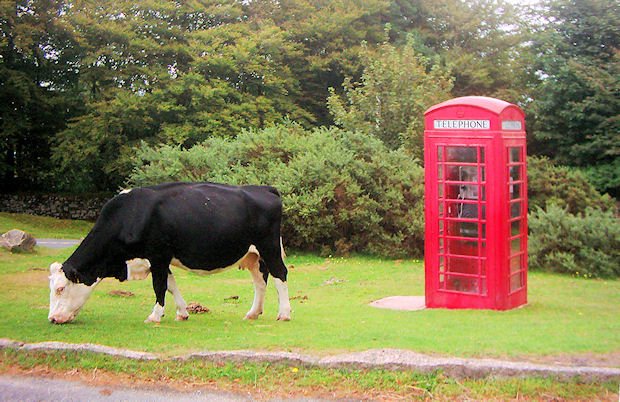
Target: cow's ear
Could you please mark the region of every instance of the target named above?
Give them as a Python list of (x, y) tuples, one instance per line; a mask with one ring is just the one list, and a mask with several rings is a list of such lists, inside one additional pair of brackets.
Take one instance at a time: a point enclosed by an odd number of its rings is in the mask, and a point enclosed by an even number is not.
[(58, 263), (59, 262), (55, 262), (50, 265), (50, 274), (54, 274), (60, 272), (62, 269), (62, 264)]
[(124, 243), (128, 245), (135, 244), (139, 242), (143, 239), (143, 235), (150, 222), (154, 206), (154, 201), (147, 193), (142, 196), (142, 193), (134, 189), (124, 201), (121, 209), (122, 213), (122, 227), (119, 234), (119, 239)]

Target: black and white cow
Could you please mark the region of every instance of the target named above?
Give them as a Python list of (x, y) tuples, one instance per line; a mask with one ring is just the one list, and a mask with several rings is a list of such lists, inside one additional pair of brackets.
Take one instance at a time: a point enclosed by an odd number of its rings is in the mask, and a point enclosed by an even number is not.
[(169, 183), (155, 186), (126, 190), (107, 202), (93, 228), (71, 256), (63, 264), (53, 263), (50, 267), (50, 309), (48, 318), (53, 323), (65, 323), (73, 320), (88, 298), (96, 285), (104, 278), (112, 277), (122, 281), (137, 278), (142, 279), (151, 272), (156, 301), (155, 307), (145, 322), (160, 322), (164, 312), (166, 290), (171, 291), (177, 306), (177, 319), (187, 319), (186, 304), (177, 288), (173, 275), (169, 268), (169, 264), (209, 274), (231, 266), (248, 269), (252, 275), (255, 291), (252, 307), (246, 315), (246, 319), (256, 319), (262, 313), (268, 275), (272, 275), (278, 292), (279, 304), (278, 320), (290, 320), (290, 306), (287, 283), (287, 269), (284, 263), (280, 232), (282, 205), (279, 193), (275, 188), (266, 186), (233, 186), (210, 183)]

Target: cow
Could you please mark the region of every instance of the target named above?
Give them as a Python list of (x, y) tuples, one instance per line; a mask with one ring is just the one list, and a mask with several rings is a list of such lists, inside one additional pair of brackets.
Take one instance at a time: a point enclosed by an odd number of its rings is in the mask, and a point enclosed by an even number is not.
[(186, 320), (188, 316), (185, 303), (170, 269), (171, 264), (194, 272), (213, 273), (232, 267), (249, 270), (254, 284), (254, 301), (245, 319), (257, 319), (262, 312), (268, 277), (272, 276), (278, 293), (279, 309), (277, 320), (290, 321), (291, 313), (287, 281), (287, 268), (283, 260), (284, 254), (280, 232), (282, 209), (280, 194), (275, 188), (267, 186), (236, 186), (212, 183), (167, 183), (153, 186), (124, 190), (105, 204), (93, 228), (69, 258), (62, 264), (55, 262), (50, 265), (50, 308), (48, 318), (50, 322), (60, 324), (72, 321), (86, 302), (95, 287), (103, 278), (115, 278), (119, 280), (142, 279), (151, 274), (156, 304), (145, 322), (159, 323), (164, 315), (165, 294), (168, 290), (175, 299), (178, 320)]

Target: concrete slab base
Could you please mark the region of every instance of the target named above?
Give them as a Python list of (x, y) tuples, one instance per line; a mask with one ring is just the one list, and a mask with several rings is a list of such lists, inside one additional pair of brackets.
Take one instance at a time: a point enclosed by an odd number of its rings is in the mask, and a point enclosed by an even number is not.
[(425, 296), (390, 296), (370, 303), (370, 306), (378, 308), (397, 310), (409, 311), (413, 311), (422, 310), (426, 308), (425, 303)]

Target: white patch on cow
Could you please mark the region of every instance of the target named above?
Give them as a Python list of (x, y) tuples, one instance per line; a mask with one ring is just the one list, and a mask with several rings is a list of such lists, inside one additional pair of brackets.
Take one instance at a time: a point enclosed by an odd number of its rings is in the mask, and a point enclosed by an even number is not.
[(188, 319), (189, 315), (187, 311), (187, 305), (180, 292), (173, 274), (169, 274), (167, 281), (167, 289), (173, 296), (175, 303), (177, 307), (176, 316), (176, 321), (183, 321)]
[(72, 321), (77, 315), (89, 297), (95, 287), (101, 280), (99, 279), (91, 286), (71, 282), (66, 277), (62, 269), (62, 264), (55, 262), (50, 267), (49, 286), (50, 284), (50, 307), (48, 316), (49, 322), (60, 324)]
[(275, 285), (277, 290), (279, 302), (279, 311), (278, 315), (277, 320), (289, 321), (291, 318), (291, 310), (288, 289), (287, 283), (277, 278), (274, 278)]
[(206, 269), (212, 267), (191, 268), (184, 265), (181, 261), (176, 258), (172, 258), (171, 264), (177, 267), (194, 273), (200, 275), (210, 275), (218, 273), (237, 267), (240, 269), (250, 269), (253, 264), (260, 258), (260, 254), (258, 250), (254, 245), (250, 245), (246, 254), (240, 259), (236, 262), (228, 266), (224, 267), (217, 267), (214, 269), (208, 270)]
[(126, 261), (127, 269), (127, 280), (143, 280), (147, 278), (150, 272), (151, 265), (149, 259), (135, 258), (134, 259)]
[(153, 322), (154, 323), (160, 323), (162, 318), (164, 314), (164, 307), (162, 306), (158, 303), (156, 303), (151, 314), (149, 315), (145, 321), (145, 323)]
[(244, 319), (257, 319), (263, 312), (264, 301), (265, 297), (267, 284), (266, 283), (261, 272), (259, 270), (259, 265), (257, 259), (255, 266), (248, 268), (252, 276), (255, 290), (253, 303), (251, 308), (246, 315)]
[(130, 193), (132, 190), (133, 189), (125, 189), (121, 191), (120, 191), (119, 195), (126, 194)]

